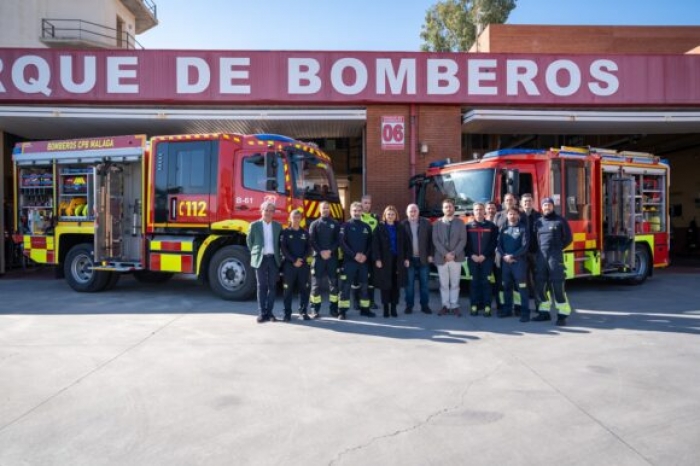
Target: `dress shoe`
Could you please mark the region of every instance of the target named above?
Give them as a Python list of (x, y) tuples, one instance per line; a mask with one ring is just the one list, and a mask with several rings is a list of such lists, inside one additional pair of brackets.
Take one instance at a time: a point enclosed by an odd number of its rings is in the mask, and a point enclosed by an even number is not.
[(549, 312), (538, 312), (538, 314), (533, 318), (531, 320), (536, 322), (549, 321), (551, 320), (551, 316)]
[(425, 314), (432, 314), (432, 310), (427, 306), (422, 306), (421, 308), (421, 312)]
[(271, 315), (268, 315), (268, 321), (271, 322), (277, 322), (278, 320), (273, 314), (269, 314)]
[(447, 307), (445, 306), (443, 306), (438, 312), (438, 316), (443, 316), (449, 314), (449, 311)]
[(406, 307), (404, 313), (407, 314), (412, 314), (413, 312), (413, 308), (411, 307)]
[(264, 323), (268, 321), (268, 318), (265, 316), (258, 316), (256, 319), (257, 323)]

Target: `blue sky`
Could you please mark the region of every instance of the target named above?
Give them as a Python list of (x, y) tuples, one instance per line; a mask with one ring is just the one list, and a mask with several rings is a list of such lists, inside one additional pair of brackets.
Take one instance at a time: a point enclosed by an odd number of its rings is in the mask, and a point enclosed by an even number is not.
[[(419, 36), (426, 10), (435, 2), (431, 0), (206, 0), (195, 2), (180, 0), (154, 0), (157, 5), (160, 24), (150, 31), (136, 37), (146, 49), (331, 50), (384, 51), (418, 51), (422, 42)], [(700, 0), (520, 0), (508, 19), (508, 24), (665, 25), (700, 25)]]

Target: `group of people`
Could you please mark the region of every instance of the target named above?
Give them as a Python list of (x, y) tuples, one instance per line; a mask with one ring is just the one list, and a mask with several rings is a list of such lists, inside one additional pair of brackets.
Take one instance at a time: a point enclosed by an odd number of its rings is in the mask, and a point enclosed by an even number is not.
[(420, 311), (430, 315), (428, 282), (431, 263), (437, 268), (442, 306), (437, 315), (462, 315), (459, 301), (460, 281), (465, 261), (471, 276), (469, 315), (491, 317), (494, 298), (498, 317), (520, 316), (521, 323), (531, 320), (530, 297), (534, 298), (536, 314), (532, 321), (551, 321), (552, 296), (556, 305), (558, 326), (565, 325), (571, 310), (564, 288), (565, 272), (563, 251), (573, 240), (568, 221), (555, 212), (553, 198), (543, 198), (540, 212), (534, 209), (532, 194), (523, 195), (519, 205), (515, 195), (508, 193), (503, 200), (503, 209), (499, 212), (494, 202), (473, 204), (473, 220), (466, 223), (455, 215), (455, 201), (446, 198), (442, 204), (443, 216), (433, 223), (419, 215), (418, 205), (410, 204), (406, 210), (406, 219), (402, 220), (395, 206), (387, 205), (380, 218), (371, 212), (372, 198), (368, 195), (350, 205), (351, 218), (342, 224), (331, 217), (329, 202), (320, 203), (320, 217), (310, 224), (308, 231), (301, 226), (302, 214), (297, 209), (291, 212), (287, 229), (273, 219), (275, 208), (274, 202), (264, 202), (261, 207), (262, 219), (251, 224), (247, 240), (257, 280), (258, 322), (276, 321), (273, 311), (277, 276), (282, 268), (284, 296), (284, 321), (291, 321), (293, 294), (298, 293), (298, 313), (301, 320), (320, 318), (322, 301), (321, 288), (326, 282), (329, 290), (329, 314), (342, 320), (347, 318), (353, 293), (361, 316), (375, 317), (374, 289), (379, 287), (384, 318), (397, 317), (400, 292), (404, 288), (405, 314), (412, 314), (415, 302), (415, 283), (418, 278)]

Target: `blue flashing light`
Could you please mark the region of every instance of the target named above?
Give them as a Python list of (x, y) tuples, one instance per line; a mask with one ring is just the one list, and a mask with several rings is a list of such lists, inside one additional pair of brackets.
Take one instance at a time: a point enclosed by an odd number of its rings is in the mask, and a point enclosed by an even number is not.
[(547, 153), (545, 150), (535, 149), (503, 149), (489, 152), (484, 155), (483, 158), (489, 158), (502, 156), (517, 155), (539, 155)]
[(286, 136), (279, 135), (277, 134), (268, 134), (262, 133), (264, 134), (258, 134), (252, 135), (255, 137), (259, 140), (267, 141), (288, 142), (295, 142), (295, 140)]
[(428, 168), (442, 168), (447, 165), (453, 162), (449, 158), (448, 159), (440, 160), (432, 162), (429, 163)]

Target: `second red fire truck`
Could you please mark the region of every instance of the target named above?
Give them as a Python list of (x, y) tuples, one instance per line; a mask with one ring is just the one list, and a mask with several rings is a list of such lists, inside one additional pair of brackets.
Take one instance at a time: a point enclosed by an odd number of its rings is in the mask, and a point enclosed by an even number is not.
[(422, 175), (413, 178), (412, 185), (417, 188), (417, 199), (422, 215), (434, 218), (441, 216), (441, 202), (446, 196), (455, 200), (457, 214), (469, 215), (474, 202), (501, 201), (508, 191), (517, 195), (531, 192), (537, 206), (544, 197), (554, 198), (556, 210), (570, 222), (575, 241), (565, 251), (566, 278), (602, 276), (627, 280), (632, 283), (642, 283), (656, 268), (669, 266), (670, 223), (668, 213), (669, 164), (650, 153), (620, 152), (602, 149), (564, 147), (549, 150), (511, 149), (492, 152), (477, 160), (456, 163), (436, 162)]

